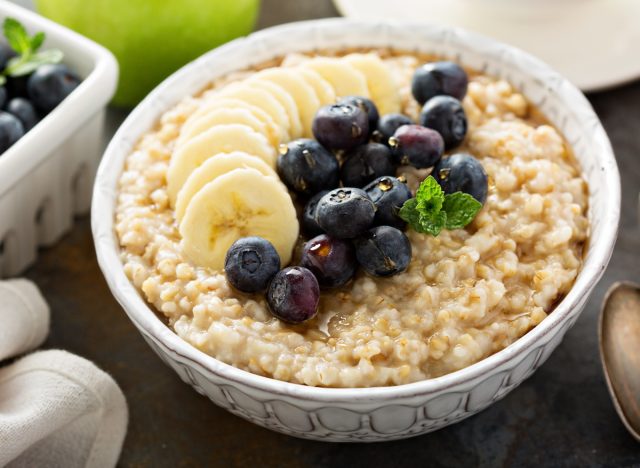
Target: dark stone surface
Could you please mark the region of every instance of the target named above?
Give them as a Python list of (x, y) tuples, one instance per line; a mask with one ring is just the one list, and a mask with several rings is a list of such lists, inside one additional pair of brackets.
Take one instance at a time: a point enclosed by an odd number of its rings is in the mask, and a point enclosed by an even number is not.
[[(52, 307), (52, 330), (44, 348), (62, 348), (90, 359), (114, 376), (127, 396), (130, 410), (130, 423), (120, 463), (124, 466), (376, 466), (640, 466), (640, 445), (627, 434), (614, 411), (602, 375), (597, 346), (597, 318), (603, 294), (613, 281), (638, 278), (640, 274), (640, 230), (638, 216), (640, 178), (640, 81), (618, 89), (589, 96), (613, 142), (623, 180), (623, 198), (621, 232), (610, 266), (580, 319), (545, 365), (532, 377), (501, 401), (474, 417), (434, 433), (408, 440), (370, 445), (321, 443), (295, 439), (260, 428), (222, 410), (181, 382), (176, 374), (160, 361), (142, 339), (109, 292), (96, 263), (88, 219), (80, 219), (74, 229), (56, 247), (42, 251), (38, 262), (26, 275), (38, 284)], [(336, 15), (329, 1), (271, 1), (264, 2), (261, 26), (300, 19)], [(115, 126), (124, 116), (113, 110), (110, 117)]]

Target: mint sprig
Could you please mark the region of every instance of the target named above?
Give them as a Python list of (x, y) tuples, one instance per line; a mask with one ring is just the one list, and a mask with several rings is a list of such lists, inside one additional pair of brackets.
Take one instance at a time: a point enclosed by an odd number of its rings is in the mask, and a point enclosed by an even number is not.
[(6, 76), (17, 77), (29, 74), (36, 70), (40, 65), (59, 63), (63, 57), (63, 53), (57, 49), (49, 49), (45, 51), (38, 52), (45, 39), (45, 32), (38, 32), (33, 36), (29, 36), (23, 25), (14, 18), (7, 17), (4, 21), (3, 26), (3, 32), (10, 46), (18, 55), (9, 60), (0, 78), (0, 85), (5, 83)]
[(399, 211), (399, 216), (416, 232), (429, 234), (433, 236), (438, 236), (443, 228), (450, 230), (463, 228), (473, 220), (482, 207), (482, 204), (470, 195), (462, 192), (456, 192), (452, 194), (445, 194), (435, 178), (430, 174), (420, 185), (416, 193), (416, 197), (406, 201)]

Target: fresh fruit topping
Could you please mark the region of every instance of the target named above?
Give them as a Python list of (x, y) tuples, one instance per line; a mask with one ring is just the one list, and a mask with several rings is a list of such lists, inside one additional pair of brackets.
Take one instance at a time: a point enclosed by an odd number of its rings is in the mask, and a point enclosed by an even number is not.
[(280, 179), (275, 171), (259, 157), (253, 156), (241, 151), (234, 151), (229, 153), (220, 153), (212, 156), (191, 173), (178, 193), (175, 205), (175, 218), (180, 223), (192, 198), (206, 185), (220, 176), (230, 172), (235, 169), (240, 169), (251, 168), (257, 170), (263, 175), (274, 178), (280, 184)]
[(329, 57), (316, 57), (305, 62), (301, 65), (315, 71), (331, 84), (337, 97), (341, 97), (355, 95), (369, 97), (369, 92), (365, 75), (347, 62), (339, 58)]
[(342, 286), (348, 282), (355, 274), (357, 270), (357, 264), (354, 247), (350, 241), (331, 237), (325, 234), (321, 234), (305, 243), (302, 254), (300, 265), (310, 270), (316, 277), (321, 287), (329, 288)]
[(385, 175), (394, 175), (396, 168), (390, 149), (385, 145), (378, 143), (369, 143), (356, 147), (345, 155), (346, 159), (342, 165), (340, 173), (340, 177), (344, 186), (355, 187), (362, 187), (378, 177)]
[[(288, 71), (299, 74), (306, 83), (312, 87), (321, 105), (325, 105), (336, 102), (336, 96), (335, 91), (329, 82), (313, 69), (301, 66), (288, 69)], [(314, 110), (314, 114), (317, 108)]]
[(373, 202), (376, 208), (374, 220), (374, 225), (388, 225), (400, 229), (404, 229), (407, 225), (399, 216), (399, 212), (406, 201), (412, 198), (411, 192), (405, 182), (390, 176), (384, 176), (378, 178), (365, 187), (364, 190)]
[(349, 96), (343, 98), (339, 100), (338, 104), (347, 104), (355, 106), (360, 108), (367, 114), (368, 122), (369, 133), (373, 132), (377, 127), (380, 116), (377, 108), (373, 101), (367, 98), (359, 96)]
[(410, 125), (414, 123), (411, 118), (403, 114), (394, 113), (392, 114), (385, 114), (380, 118), (377, 129), (374, 133), (373, 137), (375, 141), (386, 144), (388, 144), (388, 140), (392, 137), (398, 128), (404, 125)]
[(312, 122), (316, 111), (321, 105), (321, 103), (312, 87), (301, 77), (299, 73), (292, 73), (290, 69), (282, 68), (270, 68), (257, 73), (255, 77), (265, 80), (270, 81), (284, 88), (293, 98), (298, 109), (304, 137), (305, 136), (310, 136)]
[(274, 96), (264, 89), (253, 87), (244, 82), (233, 83), (223, 88), (211, 98), (236, 99), (259, 108), (268, 114), (276, 124), (279, 132), (279, 138), (282, 142), (291, 140), (291, 125), (288, 114), (283, 106)]
[(486, 201), (488, 186), (488, 177), (486, 172), (481, 163), (474, 157), (465, 153), (458, 153), (442, 159), (436, 165), (432, 173), (434, 177), (441, 187), (445, 194), (451, 194), (457, 192), (463, 192), (469, 194), (482, 204)]
[(179, 231), (182, 238), (182, 250), (189, 259), (197, 264), (219, 271), (223, 269), (227, 251), (234, 242), (243, 237), (258, 236), (269, 240), (274, 246), (283, 264), (289, 263), (299, 232), (299, 226), (295, 209), (292, 200), (283, 184), (274, 178), (266, 176), (251, 168), (233, 170), (216, 178), (204, 186), (190, 201), (183, 218), (179, 225)]
[(205, 132), (216, 125), (237, 124), (242, 124), (265, 136), (271, 145), (275, 147), (279, 145), (279, 132), (275, 125), (272, 118), (261, 109), (238, 100), (232, 99), (215, 99), (205, 107), (208, 111), (194, 118), (189, 118), (182, 127), (179, 137), (175, 144), (174, 148), (178, 149), (193, 138)]
[(321, 198), (316, 209), (316, 219), (320, 227), (329, 235), (339, 238), (352, 238), (358, 236), (371, 226), (375, 215), (375, 206), (364, 190), (357, 188), (344, 187), (332, 190)]
[(5, 151), (14, 144), (17, 140), (23, 136), (25, 132), (22, 124), (18, 118), (6, 112), (0, 111), (0, 153)]
[(389, 140), (389, 144), (399, 164), (404, 165), (410, 165), (417, 168), (425, 168), (432, 167), (441, 157), (444, 151), (444, 142), (442, 137), (437, 131), (418, 125), (411, 125), (400, 126)]
[(28, 93), (30, 98), (37, 107), (44, 112), (48, 112), (52, 110), (57, 106), (80, 84), (80, 80), (76, 74), (70, 71), (66, 65), (60, 64), (47, 64), (39, 67), (30, 77), (27, 84)]
[(18, 118), (21, 122), (25, 131), (30, 130), (37, 123), (38, 119), (37, 112), (31, 102), (26, 99), (17, 97), (19, 98), (14, 98), (9, 101), (6, 106), (6, 111)]
[(422, 105), (434, 96), (441, 95), (447, 95), (452, 96), (461, 101), (466, 94), (468, 82), (468, 78), (466, 73), (458, 64), (448, 61), (426, 63), (415, 71), (412, 82), (412, 93), (415, 99)]
[(399, 87), (389, 66), (382, 60), (378, 54), (372, 53), (355, 53), (346, 55), (342, 59), (351, 65), (363, 74), (366, 78), (369, 95), (373, 101), (375, 101), (380, 112), (384, 114), (399, 111), (401, 106), (401, 97), (398, 91)]
[(324, 190), (314, 195), (306, 204), (303, 210), (302, 217), (302, 227), (305, 234), (309, 237), (313, 237), (323, 233), (324, 232), (317, 222), (316, 215), (317, 207), (320, 200), (324, 195), (328, 193), (328, 190)]
[(399, 213), (400, 217), (408, 223), (413, 230), (420, 233), (427, 233), (436, 237), (444, 227), (450, 230), (463, 228), (473, 220), (482, 207), (481, 203), (472, 196), (466, 193), (460, 192), (445, 194), (435, 178), (430, 175), (420, 184), (415, 197), (405, 202)]
[(407, 269), (411, 259), (412, 251), (410, 242), (406, 235), (400, 230), (390, 226), (379, 226), (371, 229), (366, 232), (361, 236), (355, 239), (356, 255), (358, 261), (365, 271), (371, 275), (378, 277), (385, 277), (394, 275), (403, 272)]
[(288, 118), (289, 126), (289, 133), (292, 138), (300, 138), (303, 134), (303, 129), (298, 108), (291, 94), (283, 87), (271, 81), (262, 79), (256, 75), (252, 75), (249, 79), (245, 80), (246, 85), (252, 87), (266, 91), (270, 95), (280, 104), (285, 111)]
[(319, 284), (313, 273), (305, 267), (294, 266), (282, 269), (274, 276), (269, 286), (267, 294), (267, 302), (272, 313), (278, 318), (284, 321), (295, 324), (304, 322), (312, 318), (317, 314), (320, 295)]
[(422, 110), (420, 116), (420, 124), (426, 127), (436, 130), (443, 138), (446, 150), (452, 149), (461, 144), (467, 134), (467, 119), (464, 110), (460, 101), (453, 97), (449, 96), (436, 96), (427, 101)]
[(368, 119), (367, 114), (359, 107), (347, 104), (335, 104), (321, 107), (316, 114), (312, 128), (314, 136), (322, 145), (332, 150), (348, 150), (366, 142), (369, 134)]
[(281, 146), (281, 153), (277, 160), (277, 169), (278, 173), (287, 186), (296, 192), (306, 195), (312, 195), (322, 190), (331, 189), (339, 185), (339, 163), (335, 156), (316, 141), (311, 139), (299, 139)]
[(174, 206), (179, 191), (193, 171), (210, 158), (217, 154), (239, 151), (259, 157), (271, 167), (275, 167), (275, 151), (263, 135), (243, 124), (228, 124), (215, 126), (193, 138), (180, 147), (176, 149), (172, 155), (167, 174), (167, 190), (170, 201)]
[(266, 239), (256, 236), (241, 238), (232, 244), (226, 255), (224, 268), (228, 281), (238, 290), (248, 293), (253, 293), (265, 290), (269, 282), (280, 269), (280, 258), (274, 246)]

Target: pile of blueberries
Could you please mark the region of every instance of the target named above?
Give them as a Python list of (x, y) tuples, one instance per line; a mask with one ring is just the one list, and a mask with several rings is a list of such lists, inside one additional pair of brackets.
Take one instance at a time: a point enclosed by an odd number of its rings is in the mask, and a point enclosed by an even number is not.
[(265, 239), (254, 237), (239, 239), (229, 250), (225, 264), (226, 275), (232, 285), (242, 291), (252, 293), (267, 290), (267, 301), (273, 314), (284, 321), (298, 323), (308, 320), (317, 314), (320, 289), (340, 287), (350, 281), (360, 267), (374, 277), (388, 277), (407, 270), (411, 259), (411, 244), (404, 232), (406, 225), (397, 212), (412, 195), (405, 182), (395, 176), (398, 165), (410, 165), (420, 169), (433, 167), (432, 174), (446, 193), (467, 192), (484, 204), (487, 188), (487, 177), (480, 163), (465, 152), (442, 159), (444, 152), (454, 149), (464, 140), (467, 130), (467, 120), (460, 101), (467, 92), (468, 77), (462, 68), (450, 61), (425, 64), (415, 72), (412, 84), (413, 97), (423, 106), (418, 126), (406, 115), (392, 114), (380, 116), (374, 103), (369, 99), (356, 96), (346, 97), (335, 104), (320, 108), (315, 117), (312, 128), (315, 139), (298, 139), (281, 148), (276, 167), (281, 178), (300, 200), (306, 201), (301, 222), (305, 235), (311, 238), (303, 246), (299, 265), (280, 269), (280, 260), (274, 247)]
[[(3, 153), (67, 97), (81, 82), (79, 77), (62, 64), (42, 64), (32, 73), (15, 77), (8, 76), (5, 86), (0, 86), (0, 129), (0, 154)], [(0, 70), (4, 70), (9, 60), (17, 55), (9, 45), (0, 42)]]

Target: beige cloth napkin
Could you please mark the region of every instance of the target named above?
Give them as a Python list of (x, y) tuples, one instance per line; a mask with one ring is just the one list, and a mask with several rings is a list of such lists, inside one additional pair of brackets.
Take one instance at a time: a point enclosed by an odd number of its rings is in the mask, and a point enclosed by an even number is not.
[[(125, 398), (113, 379), (89, 361), (64, 351), (51, 350), (33, 353), (11, 364), (0, 367), (0, 466), (21, 467), (113, 467), (117, 462), (126, 431), (128, 416)], [(40, 345), (46, 337), (49, 324), (49, 309), (35, 286), (26, 280), (0, 281), (0, 359), (17, 355)]]

